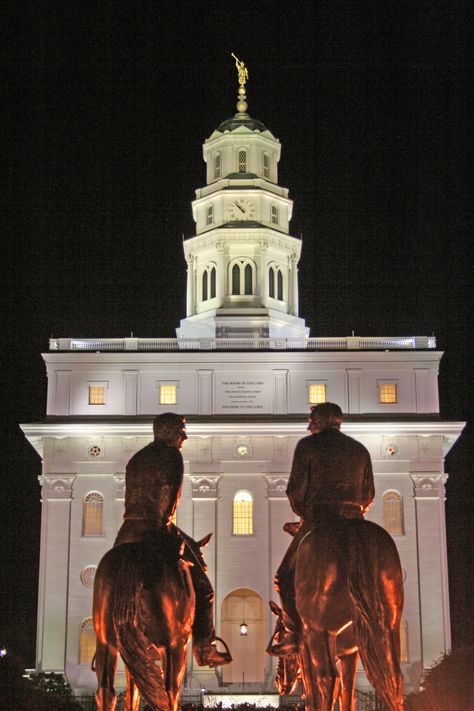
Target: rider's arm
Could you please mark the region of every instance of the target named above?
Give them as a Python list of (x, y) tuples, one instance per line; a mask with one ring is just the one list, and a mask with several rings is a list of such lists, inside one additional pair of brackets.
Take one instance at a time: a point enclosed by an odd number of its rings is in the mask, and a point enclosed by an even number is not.
[(369, 452), (366, 452), (366, 461), (364, 475), (363, 493), (364, 497), (364, 502), (363, 506), (365, 512), (371, 504), (374, 498), (375, 493), (374, 484), (374, 479), (373, 475), (372, 464)]
[(294, 452), (292, 467), (286, 492), (292, 509), (300, 517), (304, 517), (304, 506), (307, 488), (309, 481), (309, 463), (308, 448), (305, 439), (299, 441)]

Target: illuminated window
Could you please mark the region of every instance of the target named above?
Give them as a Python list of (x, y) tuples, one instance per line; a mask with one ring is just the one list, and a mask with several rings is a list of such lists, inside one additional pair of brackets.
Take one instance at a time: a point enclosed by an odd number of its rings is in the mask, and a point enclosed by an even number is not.
[(263, 175), (266, 179), (270, 177), (270, 157), (267, 153), (263, 153)]
[(326, 384), (322, 383), (310, 383), (308, 386), (308, 396), (309, 404), (314, 405), (322, 403), (327, 401), (326, 394)]
[(391, 535), (404, 535), (404, 522), (403, 501), (401, 495), (395, 491), (388, 491), (383, 494), (382, 500), (383, 506), (383, 526)]
[(82, 536), (104, 536), (103, 513), (104, 497), (98, 492), (91, 492), (84, 497), (83, 506), (83, 515)]
[(279, 222), (279, 213), (278, 208), (276, 205), (272, 205), (271, 208), (271, 223), (274, 224), (278, 224)]
[(89, 385), (88, 391), (89, 391), (88, 399), (89, 405), (106, 405), (106, 385)]
[(283, 300), (283, 277), (282, 273), (279, 269), (277, 272), (277, 299), (279, 300)]
[(241, 173), (246, 173), (247, 171), (247, 152), (244, 150), (239, 150), (238, 155), (238, 172)]
[(207, 209), (207, 223), (208, 225), (213, 223), (214, 221), (214, 210), (213, 205), (209, 205)]
[(269, 296), (274, 299), (275, 293), (275, 276), (273, 267), (269, 267)]
[(397, 403), (397, 383), (379, 383), (379, 403), (384, 404), (392, 404)]
[(246, 491), (240, 491), (235, 494), (233, 501), (233, 534), (238, 535), (249, 535), (253, 534), (253, 499), (250, 493)]
[(161, 384), (159, 387), (159, 405), (173, 405), (177, 404), (177, 386), (172, 384)]
[(96, 639), (92, 617), (84, 619), (81, 625), (79, 652), (79, 664), (86, 664), (90, 665), (96, 650)]
[(221, 177), (221, 154), (217, 153), (214, 158), (214, 177), (217, 178)]
[(409, 662), (408, 647), (408, 626), (406, 620), (401, 619), (400, 624), (400, 662)]

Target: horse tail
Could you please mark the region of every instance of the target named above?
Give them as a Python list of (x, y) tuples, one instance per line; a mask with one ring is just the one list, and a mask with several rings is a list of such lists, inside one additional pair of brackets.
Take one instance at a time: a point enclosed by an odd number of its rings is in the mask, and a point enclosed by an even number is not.
[(156, 654), (152, 653), (151, 643), (141, 620), (140, 600), (143, 592), (144, 574), (143, 551), (141, 543), (120, 546), (123, 550), (120, 559), (120, 570), (116, 570), (113, 608), (112, 612), (118, 648), (124, 662), (144, 701), (152, 707), (161, 711), (171, 711), (170, 699), (165, 685), (164, 669), (158, 669)]
[(401, 569), (397, 550), (393, 541), (384, 529), (370, 522), (364, 521), (354, 521), (354, 525), (349, 528), (349, 568), (348, 583), (353, 613), (354, 629), (363, 665), (369, 681), (391, 711), (403, 711), (403, 679), (399, 665), (400, 649), (399, 623), (403, 601), (403, 589)]

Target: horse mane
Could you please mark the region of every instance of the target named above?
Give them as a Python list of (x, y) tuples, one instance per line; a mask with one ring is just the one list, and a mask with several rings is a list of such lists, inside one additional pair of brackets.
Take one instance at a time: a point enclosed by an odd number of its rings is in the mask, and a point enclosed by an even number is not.
[[(385, 546), (386, 552), (397, 561), (398, 555), (395, 545), (389, 535), (380, 527), (373, 523), (365, 521), (351, 521), (351, 525), (347, 527), (347, 534), (349, 569), (348, 579), (354, 619), (354, 629), (362, 661), (369, 681), (381, 696), (389, 708), (398, 711), (403, 710), (403, 680), (399, 663), (400, 640), (399, 635), (399, 618), (394, 624), (391, 620), (391, 612), (382, 603), (386, 595), (380, 595), (380, 587), (384, 584), (380, 556), (381, 546)], [(398, 705), (394, 707), (393, 699), (398, 699)]]
[(120, 551), (121, 555), (117, 557), (116, 583), (113, 595), (113, 617), (119, 651), (143, 699), (153, 708), (158, 708), (167, 711), (171, 708), (168, 694), (166, 689), (164, 675), (157, 674), (156, 655), (151, 654), (151, 641), (147, 638), (140, 612), (140, 600), (143, 589), (146, 572), (152, 557), (152, 564), (157, 564), (156, 543), (149, 541), (124, 544), (113, 550)]

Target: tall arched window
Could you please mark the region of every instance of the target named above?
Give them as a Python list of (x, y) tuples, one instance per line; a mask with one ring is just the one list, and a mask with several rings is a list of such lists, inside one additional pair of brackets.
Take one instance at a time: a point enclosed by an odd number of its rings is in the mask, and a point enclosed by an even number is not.
[(240, 295), (240, 266), (237, 264), (235, 264), (232, 269), (232, 295)]
[(104, 536), (103, 511), (104, 499), (101, 493), (97, 492), (91, 492), (84, 497), (83, 506), (83, 515), (82, 536)]
[(400, 624), (400, 662), (409, 662), (408, 631), (408, 625), (405, 619), (401, 619)]
[(216, 297), (216, 268), (214, 267), (213, 266), (210, 272), (210, 297), (211, 299)]
[(207, 225), (213, 224), (214, 220), (214, 209), (213, 205), (209, 205), (207, 209)]
[(270, 176), (270, 157), (267, 153), (263, 153), (263, 174), (264, 178), (269, 178)]
[(269, 267), (269, 296), (272, 298), (276, 297), (275, 296), (275, 276), (273, 267)]
[(252, 276), (253, 278), (252, 268), (250, 264), (247, 264), (244, 269), (244, 291), (245, 295), (251, 295), (253, 292), (253, 287), (252, 280), (253, 282)]
[(81, 624), (79, 650), (79, 664), (86, 664), (90, 665), (96, 650), (96, 639), (92, 617), (85, 618)]
[(279, 300), (283, 300), (283, 277), (282, 273), (280, 269), (278, 269), (277, 274), (277, 299)]
[(241, 173), (246, 173), (247, 171), (247, 154), (246, 150), (240, 149), (238, 152), (238, 172)]
[(208, 273), (206, 269), (203, 273), (202, 278), (202, 301), (206, 301), (208, 298)]
[(383, 506), (383, 524), (385, 529), (392, 535), (404, 535), (404, 526), (403, 503), (401, 495), (395, 491), (388, 491), (383, 494), (382, 500)]
[(216, 153), (214, 157), (214, 177), (216, 178), (220, 178), (221, 176), (222, 171), (221, 164), (221, 155), (220, 153)]
[(247, 491), (242, 490), (236, 493), (233, 500), (233, 535), (249, 535), (253, 534), (253, 499), (251, 494)]

